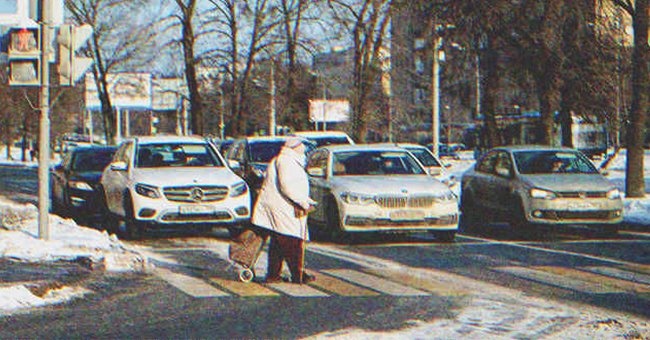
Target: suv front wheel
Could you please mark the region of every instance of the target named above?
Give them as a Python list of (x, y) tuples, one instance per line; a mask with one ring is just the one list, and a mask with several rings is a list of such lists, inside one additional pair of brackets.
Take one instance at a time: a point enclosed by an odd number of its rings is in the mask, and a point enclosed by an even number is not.
[(130, 240), (137, 240), (142, 238), (144, 231), (144, 223), (137, 220), (134, 213), (133, 204), (130, 194), (126, 192), (124, 203), (124, 209), (125, 213), (123, 230), (121, 230), (121, 233), (124, 238)]

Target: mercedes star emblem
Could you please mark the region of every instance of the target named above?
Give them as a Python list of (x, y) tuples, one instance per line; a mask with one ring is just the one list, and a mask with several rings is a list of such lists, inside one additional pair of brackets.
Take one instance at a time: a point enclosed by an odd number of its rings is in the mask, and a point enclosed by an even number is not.
[(198, 202), (202, 200), (204, 196), (204, 193), (202, 189), (197, 187), (195, 188), (193, 188), (190, 193), (190, 197), (193, 201)]

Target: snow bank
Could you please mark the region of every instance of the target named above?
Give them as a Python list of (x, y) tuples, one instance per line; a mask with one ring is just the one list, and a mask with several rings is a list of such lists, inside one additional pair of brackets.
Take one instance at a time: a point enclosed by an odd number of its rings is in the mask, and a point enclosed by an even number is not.
[(81, 257), (89, 258), (93, 263), (103, 264), (108, 271), (142, 271), (146, 269), (145, 258), (136, 252), (126, 248), (113, 234), (109, 236), (106, 232), (79, 226), (72, 219), (63, 219), (55, 215), (49, 215), (50, 236), (49, 240), (38, 239), (38, 212), (36, 206), (25, 204), (17, 204), (0, 197), (0, 257), (9, 258), (29, 262), (49, 262), (61, 260), (71, 260)]
[(64, 287), (57, 289), (50, 290), (44, 295), (40, 297), (32, 293), (29, 289), (22, 285), (16, 285), (18, 286), (0, 287), (0, 315), (9, 313), (17, 310), (65, 302), (71, 299), (81, 297), (91, 291), (80, 287)]

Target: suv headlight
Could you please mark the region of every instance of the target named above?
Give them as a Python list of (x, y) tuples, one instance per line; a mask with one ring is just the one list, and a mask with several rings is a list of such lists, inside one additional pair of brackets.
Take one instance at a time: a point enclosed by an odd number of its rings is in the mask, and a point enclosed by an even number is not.
[(550, 191), (537, 188), (534, 188), (530, 190), (530, 196), (533, 198), (538, 199), (542, 199), (551, 200), (556, 198), (557, 196), (556, 194)]
[(375, 199), (376, 198), (372, 195), (362, 194), (356, 193), (344, 192), (340, 194), (340, 198), (345, 202), (349, 204), (366, 205), (368, 205), (374, 203)]
[(619, 190), (615, 188), (607, 192), (607, 198), (612, 200), (616, 199), (620, 199), (621, 198), (621, 194)]
[(87, 191), (91, 191), (94, 189), (89, 184), (83, 181), (70, 181), (69, 184), (70, 187), (75, 189)]
[(159, 192), (157, 187), (145, 184), (139, 183), (135, 185), (135, 191), (139, 194), (146, 197), (151, 198), (159, 198), (160, 196)]
[(232, 197), (237, 197), (245, 194), (248, 190), (248, 188), (245, 182), (241, 182), (236, 184), (231, 188), (230, 195)]
[(435, 200), (441, 203), (444, 203), (455, 200), (458, 198), (456, 196), (452, 191), (448, 190), (446, 192), (439, 194), (435, 195)]

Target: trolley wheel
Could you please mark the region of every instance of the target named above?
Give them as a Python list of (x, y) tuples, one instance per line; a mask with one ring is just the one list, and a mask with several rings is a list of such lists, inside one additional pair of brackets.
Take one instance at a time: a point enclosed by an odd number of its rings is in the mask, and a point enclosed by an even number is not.
[(246, 269), (242, 269), (239, 273), (239, 278), (241, 282), (247, 283), (251, 282), (255, 276), (254, 272), (250, 269), (248, 268), (244, 268)]

